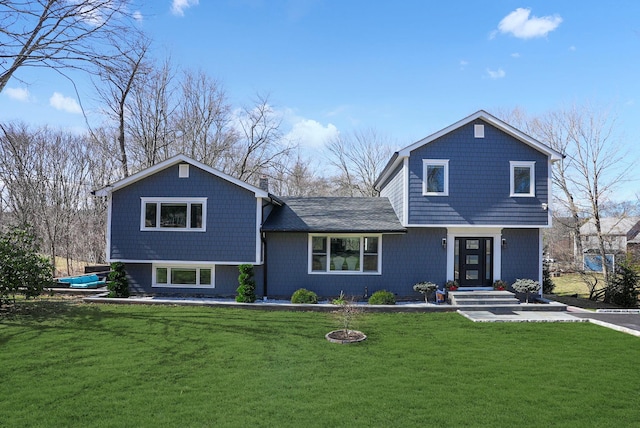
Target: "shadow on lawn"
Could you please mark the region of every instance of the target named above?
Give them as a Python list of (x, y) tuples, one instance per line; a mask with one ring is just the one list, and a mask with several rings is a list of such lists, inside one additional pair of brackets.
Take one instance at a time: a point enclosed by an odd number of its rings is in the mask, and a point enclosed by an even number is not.
[(120, 305), (108, 306), (89, 304), (76, 300), (58, 300), (36, 299), (27, 301), (19, 301), (14, 305), (3, 307), (0, 313), (0, 326), (21, 327), (20, 331), (0, 333), (0, 344), (5, 344), (17, 336), (24, 334), (39, 335), (54, 330), (71, 330), (75, 332), (92, 332), (102, 335), (122, 336), (133, 342), (152, 344), (163, 347), (168, 345), (181, 343), (188, 338), (194, 339), (200, 335), (217, 336), (221, 340), (239, 335), (246, 339), (262, 342), (276, 338), (288, 340), (313, 339), (323, 338), (325, 333), (334, 326), (327, 314), (317, 313), (257, 312), (226, 308), (212, 308), (208, 310), (203, 308), (139, 306)]

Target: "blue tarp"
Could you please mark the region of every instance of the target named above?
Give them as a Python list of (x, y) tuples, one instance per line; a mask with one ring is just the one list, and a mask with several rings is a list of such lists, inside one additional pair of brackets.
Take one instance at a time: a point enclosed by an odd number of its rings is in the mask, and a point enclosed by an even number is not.
[[(592, 271), (601, 272), (602, 270), (602, 258), (600, 255), (592, 254), (584, 254), (584, 269)], [(614, 254), (607, 254), (606, 257), (608, 269), (613, 269), (615, 258)]]

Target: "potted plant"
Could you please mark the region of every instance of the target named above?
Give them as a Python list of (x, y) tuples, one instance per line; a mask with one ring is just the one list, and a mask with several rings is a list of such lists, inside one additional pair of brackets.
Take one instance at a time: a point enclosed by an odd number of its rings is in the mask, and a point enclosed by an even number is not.
[(494, 280), (493, 286), (494, 290), (506, 290), (508, 284), (505, 281), (501, 280), (496, 280), (495, 282)]
[(459, 286), (456, 280), (450, 280), (445, 283), (445, 288), (449, 291), (454, 291), (458, 290)]
[(529, 293), (534, 293), (540, 290), (540, 283), (531, 279), (517, 279), (515, 283), (512, 286), (513, 289), (520, 293), (526, 293), (526, 303), (529, 303), (528, 296), (529, 298)]
[(426, 302), (428, 302), (428, 297), (437, 287), (437, 285), (431, 282), (425, 281), (417, 283), (413, 286), (414, 291), (420, 292), (420, 293), (424, 295), (425, 301)]

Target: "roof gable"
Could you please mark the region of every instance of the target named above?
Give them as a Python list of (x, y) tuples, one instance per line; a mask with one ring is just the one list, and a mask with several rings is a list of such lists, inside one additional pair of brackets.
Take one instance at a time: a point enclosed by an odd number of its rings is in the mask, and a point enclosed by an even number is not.
[(383, 170), (379, 177), (374, 184), (376, 187), (387, 179), (389, 175), (401, 163), (404, 158), (409, 157), (412, 151), (430, 143), (453, 131), (480, 119), (511, 136), (523, 143), (548, 156), (552, 162), (557, 161), (563, 158), (563, 154), (520, 131), (508, 124), (483, 110), (480, 110), (475, 113), (463, 119), (396, 152)]
[(267, 192), (257, 187), (240, 180), (202, 163), (194, 160), (182, 154), (176, 156), (154, 165), (139, 172), (93, 192), (97, 196), (106, 196), (113, 192), (137, 182), (155, 174), (177, 164), (186, 163), (198, 168), (249, 191), (255, 194), (256, 197), (266, 198), (270, 196)]

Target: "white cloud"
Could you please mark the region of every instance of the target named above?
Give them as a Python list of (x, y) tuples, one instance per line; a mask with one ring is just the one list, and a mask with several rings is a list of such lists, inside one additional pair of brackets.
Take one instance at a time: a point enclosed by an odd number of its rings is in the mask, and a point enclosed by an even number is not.
[(141, 12), (139, 11), (135, 11), (133, 14), (133, 18), (138, 22), (142, 22), (143, 20), (143, 16)]
[(460, 69), (463, 70), (464, 70), (469, 63), (468, 61), (464, 60), (460, 60), (459, 63)]
[(287, 133), (286, 137), (293, 142), (300, 144), (301, 147), (314, 148), (321, 148), (333, 138), (338, 136), (339, 132), (336, 126), (330, 123), (325, 126), (315, 120), (298, 117), (292, 117), (293, 123), (290, 131)]
[(488, 75), (491, 79), (497, 79), (504, 78), (506, 75), (505, 71), (501, 68), (498, 68), (498, 70), (494, 70), (488, 69), (486, 70)]
[(526, 8), (518, 8), (509, 14), (501, 20), (498, 26), (499, 33), (507, 34), (511, 34), (517, 38), (526, 39), (546, 36), (550, 32), (556, 29), (563, 20), (559, 15), (540, 17), (530, 16), (531, 10)]
[(184, 16), (184, 10), (194, 6), (196, 6), (199, 4), (199, 0), (173, 0), (171, 10), (172, 14), (176, 16)]
[(66, 97), (60, 93), (54, 91), (54, 93), (49, 100), (50, 105), (56, 109), (64, 111), (71, 113), (78, 114), (83, 113), (79, 105), (76, 100), (70, 97)]
[(521, 54), (516, 52), (514, 53), (512, 53), (511, 56), (513, 58), (520, 58), (521, 56)]
[(9, 98), (19, 101), (24, 102), (28, 102), (30, 99), (30, 94), (27, 88), (17, 88), (7, 87), (4, 91)]
[(572, 46), (569, 47), (569, 51), (573, 51), (572, 52), (576, 51), (576, 47), (572, 45)]

